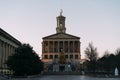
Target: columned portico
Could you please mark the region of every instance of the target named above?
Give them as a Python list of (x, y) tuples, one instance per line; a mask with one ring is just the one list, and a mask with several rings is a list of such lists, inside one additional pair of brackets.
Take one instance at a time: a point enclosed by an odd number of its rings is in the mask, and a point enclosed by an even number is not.
[[(64, 40), (62, 41), (45, 41), (41, 44), (43, 44), (42, 47), (43, 48), (42, 51), (44, 53), (59, 53), (60, 51), (61, 48), (65, 53), (70, 53), (68, 52), (72, 53), (79, 52), (80, 45), (79, 47), (80, 42), (78, 41), (68, 41)], [(47, 44), (48, 44), (48, 45), (47, 46)]]
[(8, 56), (12, 55), (15, 51), (15, 48), (17, 48), (13, 46), (8, 43), (1, 40), (0, 41), (0, 65), (1, 63), (0, 68), (7, 68), (5, 62), (7, 61), (8, 57)]

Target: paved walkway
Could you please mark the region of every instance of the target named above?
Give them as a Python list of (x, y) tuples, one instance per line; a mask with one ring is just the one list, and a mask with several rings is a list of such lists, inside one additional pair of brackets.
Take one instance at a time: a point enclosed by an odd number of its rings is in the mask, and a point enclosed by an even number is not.
[(5, 78), (0, 75), (0, 80), (9, 80)]
[(120, 78), (99, 78), (86, 76), (74, 75), (49, 75), (47, 76), (48, 75), (34, 78), (23, 78), (11, 79), (12, 80), (120, 80)]

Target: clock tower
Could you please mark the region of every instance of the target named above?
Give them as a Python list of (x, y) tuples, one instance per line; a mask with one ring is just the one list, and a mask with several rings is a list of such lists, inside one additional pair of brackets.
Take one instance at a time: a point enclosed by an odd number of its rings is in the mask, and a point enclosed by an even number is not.
[(57, 21), (56, 33), (65, 33), (66, 32), (65, 23), (65, 18), (66, 17), (62, 16), (62, 11), (61, 9), (60, 16), (56, 17)]

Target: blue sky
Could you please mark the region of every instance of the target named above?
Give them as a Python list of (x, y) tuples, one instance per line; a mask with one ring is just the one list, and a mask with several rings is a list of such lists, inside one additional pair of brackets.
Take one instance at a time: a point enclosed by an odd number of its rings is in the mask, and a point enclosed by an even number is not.
[(81, 37), (81, 51), (82, 57), (84, 56), (84, 52), (85, 48), (89, 45), (87, 44), (92, 41), (94, 46), (98, 48), (99, 57), (100, 55), (101, 57), (106, 50), (107, 50), (112, 53), (114, 53), (117, 48), (120, 48), (120, 35), (119, 37), (120, 31), (120, 0), (0, 0), (0, 27), (6, 31), (17, 39), (23, 43), (29, 43), (40, 56), (41, 54), (41, 47), (42, 37), (56, 33), (56, 18), (60, 13), (60, 9), (63, 9), (63, 14), (66, 18), (66, 28), (67, 28), (66, 32), (73, 35)]

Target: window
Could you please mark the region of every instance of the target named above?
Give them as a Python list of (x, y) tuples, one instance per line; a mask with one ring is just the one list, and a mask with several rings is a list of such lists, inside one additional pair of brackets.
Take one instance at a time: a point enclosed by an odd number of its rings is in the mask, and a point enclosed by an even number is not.
[(44, 47), (43, 52), (46, 52), (44, 53), (48, 52), (48, 43), (49, 42), (45, 41), (41, 44), (43, 44), (43, 49)]
[(78, 59), (78, 55), (75, 55), (75, 59)]
[(68, 52), (68, 41), (65, 41), (64, 44), (64, 51), (67, 52)]
[(65, 58), (68, 59), (68, 55), (65, 55)]
[(74, 46), (74, 50), (75, 52), (79, 52), (79, 44), (78, 46), (79, 42), (77, 41), (75, 41)]
[(53, 55), (50, 55), (50, 59), (53, 59)]
[(64, 42), (60, 41), (59, 46), (59, 52), (63, 52), (63, 43)]
[(48, 59), (48, 55), (44, 55), (44, 58), (47, 59)]
[(55, 55), (55, 59), (59, 58), (58, 57), (58, 55)]
[(49, 43), (49, 52), (53, 52), (53, 42), (51, 40)]
[(45, 46), (45, 52), (48, 52), (48, 46)]
[(55, 42), (54, 45), (54, 51), (55, 53), (58, 52), (58, 42)]
[(70, 52), (73, 52), (73, 43), (74, 42), (70, 41), (70, 45), (69, 46)]
[(73, 55), (70, 55), (70, 58), (73, 58)]

